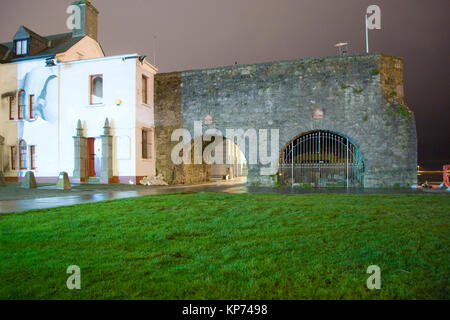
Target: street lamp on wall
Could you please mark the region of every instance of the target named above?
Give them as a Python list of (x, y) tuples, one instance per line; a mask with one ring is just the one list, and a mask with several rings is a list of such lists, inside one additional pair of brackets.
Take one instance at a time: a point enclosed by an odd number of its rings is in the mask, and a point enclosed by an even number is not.
[(122, 58), (123, 61), (130, 59), (138, 59), (139, 61), (139, 62), (143, 63), (143, 61), (144, 61), (146, 57), (145, 55), (140, 55), (142, 56), (131, 56)]
[(47, 67), (51, 67), (56, 66), (56, 59), (54, 58), (47, 58), (45, 61), (46, 68)]

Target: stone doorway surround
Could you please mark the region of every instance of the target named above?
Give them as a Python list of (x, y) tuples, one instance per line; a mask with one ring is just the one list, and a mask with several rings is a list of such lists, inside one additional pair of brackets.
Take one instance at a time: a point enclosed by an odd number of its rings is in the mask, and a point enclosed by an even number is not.
[[(89, 159), (88, 146), (88, 139), (84, 134), (84, 129), (81, 120), (78, 120), (76, 131), (78, 133), (73, 137), (74, 141), (74, 165), (73, 178), (74, 182), (87, 182), (89, 179), (89, 168), (88, 163)], [(104, 184), (113, 183), (112, 157), (113, 155), (112, 145), (113, 137), (111, 134), (111, 127), (108, 118), (106, 118), (103, 129), (103, 133), (100, 138), (102, 146), (101, 164), (100, 183)]]

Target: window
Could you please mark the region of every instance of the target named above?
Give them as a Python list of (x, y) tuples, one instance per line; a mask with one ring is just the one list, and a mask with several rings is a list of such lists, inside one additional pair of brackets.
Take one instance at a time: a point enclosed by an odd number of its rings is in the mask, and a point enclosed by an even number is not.
[(16, 166), (15, 165), (16, 161), (14, 160), (16, 160), (15, 153), (15, 146), (11, 146), (10, 149), (11, 154), (10, 155), (10, 165), (11, 171), (12, 171), (16, 170)]
[(151, 159), (152, 151), (152, 137), (151, 135), (152, 131), (148, 129), (142, 129), (142, 159)]
[(24, 119), (25, 117), (25, 104), (26, 94), (24, 90), (20, 90), (18, 94), (18, 119)]
[(34, 119), (34, 109), (33, 111), (34, 105), (34, 95), (29, 95), (29, 117), (30, 119)]
[(35, 170), (36, 168), (35, 163), (36, 165), (35, 152), (35, 146), (33, 145), (31, 146), (30, 147), (30, 168), (31, 170)]
[(28, 52), (28, 41), (26, 40), (19, 40), (15, 42), (15, 45), (16, 55), (26, 55)]
[(142, 78), (142, 103), (147, 104), (148, 104), (148, 79), (147, 77), (143, 75)]
[(10, 120), (14, 120), (14, 98), (15, 97), (12, 96), (8, 97), (9, 101), (9, 118)]
[(93, 75), (91, 76), (90, 77), (90, 99), (89, 103), (92, 105), (99, 104), (101, 104), (103, 99), (103, 75)]
[(25, 141), (23, 140), (22, 139), (19, 143), (19, 161), (20, 169), (22, 170), (27, 169), (27, 146)]

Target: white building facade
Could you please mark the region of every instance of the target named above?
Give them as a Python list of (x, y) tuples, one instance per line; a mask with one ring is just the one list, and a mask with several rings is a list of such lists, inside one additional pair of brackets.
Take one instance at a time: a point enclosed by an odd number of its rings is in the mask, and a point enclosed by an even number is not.
[[(100, 46), (94, 38), (98, 32), (92, 33), (92, 26), (83, 25), (85, 32), (52, 36), (42, 37), (21, 26), (13, 42), (0, 45), (0, 82), (1, 98), (0, 121), (0, 167), (7, 181), (20, 181), (27, 171), (33, 171), (38, 182), (55, 182), (60, 172), (67, 172), (72, 182), (120, 183), (138, 183), (142, 177), (155, 175), (154, 100), (154, 79), (157, 69), (137, 54), (105, 57)], [(81, 6), (85, 15), (84, 23), (95, 20), (98, 13), (89, 1), (78, 1), (73, 4)], [(48, 41), (46, 47), (35, 45)]]

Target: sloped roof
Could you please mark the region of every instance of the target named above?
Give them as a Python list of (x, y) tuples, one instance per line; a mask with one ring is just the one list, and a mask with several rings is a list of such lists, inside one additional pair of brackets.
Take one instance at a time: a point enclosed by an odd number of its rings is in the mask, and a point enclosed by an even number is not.
[(30, 54), (24, 57), (15, 55), (13, 50), (14, 42), (8, 42), (0, 44), (0, 60), (2, 63), (9, 62), (15, 58), (19, 58), (22, 60), (39, 56), (48, 55), (54, 55), (65, 52), (82, 39), (84, 38), (84, 36), (72, 37), (72, 32), (52, 35), (47, 36), (43, 37), (34, 32), (28, 28), (21, 26), (15, 35), (12, 41), (16, 40), (27, 39), (31, 37), (47, 42), (47, 48), (33, 54)]
[(37, 39), (41, 41), (48, 41), (47, 39), (41, 36), (29, 29), (24, 26), (20, 26), (19, 30), (18, 30), (13, 38), (13, 40), (21, 40), (26, 39), (33, 38)]

